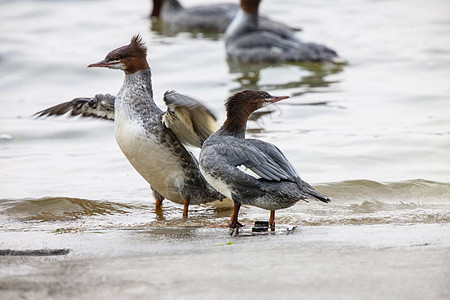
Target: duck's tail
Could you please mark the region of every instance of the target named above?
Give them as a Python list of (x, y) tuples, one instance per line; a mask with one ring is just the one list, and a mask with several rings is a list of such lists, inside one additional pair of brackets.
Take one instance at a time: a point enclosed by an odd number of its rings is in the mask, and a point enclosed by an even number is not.
[(300, 188), (301, 189), (304, 196), (308, 198), (327, 203), (331, 201), (331, 199), (315, 190), (311, 185), (304, 181), (299, 178), (298, 177), (297, 183)]

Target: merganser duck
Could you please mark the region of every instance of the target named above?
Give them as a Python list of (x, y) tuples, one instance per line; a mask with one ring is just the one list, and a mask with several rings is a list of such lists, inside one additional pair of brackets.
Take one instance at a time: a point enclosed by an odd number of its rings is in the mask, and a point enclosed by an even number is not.
[(238, 221), (238, 215), (241, 204), (250, 205), (265, 209), (271, 210), (269, 222), (272, 232), (275, 230), (275, 210), (290, 207), (300, 200), (313, 199), (328, 203), (330, 199), (318, 192), (309, 184), (301, 179), (294, 167), (280, 150), (272, 144), (257, 139), (245, 139), (246, 124), (249, 116), (252, 112), (266, 105), (288, 98), (289, 96), (275, 97), (263, 91), (246, 90), (235, 94), (228, 99), (225, 104), (227, 113), (227, 118), (222, 127), (208, 138), (203, 144), (199, 160), (202, 174), (211, 185), (225, 196), (234, 201), (234, 208), (231, 221), (229, 226), (238, 232), (238, 228), (242, 226)]
[[(177, 0), (153, 0), (153, 9), (151, 15), (153, 17), (158, 17), (167, 26), (174, 31), (186, 31), (193, 32), (198, 31), (214, 33), (224, 33), (228, 26), (236, 15), (238, 11), (239, 6), (233, 3), (219, 3), (204, 5), (199, 5), (186, 8)], [(291, 35), (294, 31), (299, 31), (302, 29), (288, 26), (282, 23), (270, 19), (262, 15), (259, 19), (261, 27), (281, 33)]]
[[(87, 67), (103, 67), (125, 71), (125, 80), (117, 96), (105, 95), (98, 95), (92, 99), (78, 98), (37, 113), (40, 116), (64, 113), (72, 109), (72, 114), (83, 114), (87, 116), (98, 116), (99, 112), (106, 109), (109, 113), (103, 112), (104, 117), (108, 119), (114, 118), (114, 127), (116, 140), (119, 146), (131, 164), (150, 185), (155, 195), (157, 209), (160, 208), (163, 198), (184, 205), (183, 216), (187, 218), (189, 204), (200, 204), (225, 198), (208, 184), (200, 172), (197, 161), (193, 154), (187, 151), (180, 140), (199, 146), (212, 131), (204, 121), (193, 120), (191, 114), (202, 113), (189, 111), (187, 104), (180, 110), (180, 104), (188, 102), (191, 106), (198, 106), (198, 102), (173, 92), (166, 93), (165, 100), (169, 107), (168, 112), (164, 112), (154, 103), (151, 78), (151, 70), (146, 59), (147, 48), (139, 35), (135, 35), (131, 40), (130, 44), (116, 49), (108, 53), (105, 59), (99, 62), (91, 64)], [(189, 124), (186, 128), (181, 129), (183, 124)], [(191, 136), (192, 131), (197, 132), (196, 136)]]
[(226, 51), (228, 59), (233, 62), (246, 63), (256, 63), (265, 62), (269, 63), (282, 62), (301, 62), (305, 61), (314, 62), (340, 62), (337, 53), (333, 50), (325, 46), (313, 43), (304, 43), (298, 37), (293, 34), (283, 34), (263, 28), (259, 22), (258, 11), (260, 0), (240, 0), (240, 8), (236, 16), (232, 22), (228, 27), (225, 34)]

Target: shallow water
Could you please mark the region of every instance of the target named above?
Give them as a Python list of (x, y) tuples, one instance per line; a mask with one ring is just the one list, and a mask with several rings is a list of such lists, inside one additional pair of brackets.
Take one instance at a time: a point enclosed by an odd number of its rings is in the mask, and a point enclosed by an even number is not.
[[(124, 75), (113, 70), (86, 69), (87, 65), (103, 58), (107, 52), (128, 42), (132, 34), (141, 33), (149, 46), (148, 59), (153, 71), (154, 92), (160, 105), (164, 91), (171, 89), (202, 99), (217, 115), (221, 123), (224, 119), (223, 100), (234, 92), (243, 89), (264, 89), (275, 95), (290, 95), (291, 99), (267, 109), (273, 112), (249, 123), (249, 136), (272, 142), (282, 149), (306, 180), (334, 199), (328, 206), (313, 202), (298, 204), (291, 208), (277, 212), (278, 224), (305, 225), (445, 223), (450, 222), (450, 70), (450, 2), (441, 0), (427, 6), (420, 1), (321, 1), (312, 3), (289, 0), (263, 2), (262, 10), (274, 18), (304, 28), (299, 34), (304, 40), (325, 43), (339, 52), (349, 63), (341, 66), (305, 64), (250, 67), (232, 66), (226, 63), (222, 36), (206, 36), (184, 33), (170, 34), (150, 29), (159, 27), (147, 18), (150, 8), (149, 1), (1, 1), (0, 24), (0, 225), (1, 231), (32, 230), (54, 231), (60, 228), (121, 228), (199, 226), (226, 223), (231, 213), (228, 205), (193, 206), (189, 221), (181, 221), (182, 206), (165, 201), (163, 215), (154, 214), (154, 202), (147, 183), (132, 169), (114, 142), (112, 122), (61, 118), (37, 120), (30, 116), (39, 110), (76, 97), (118, 92)], [(250, 224), (255, 220), (268, 218), (268, 212), (249, 207), (241, 209), (242, 222)]]

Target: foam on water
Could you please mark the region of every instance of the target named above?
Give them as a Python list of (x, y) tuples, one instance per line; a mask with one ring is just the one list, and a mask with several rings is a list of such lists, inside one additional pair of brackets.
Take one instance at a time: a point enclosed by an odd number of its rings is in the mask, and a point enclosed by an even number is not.
[[(450, 223), (450, 205), (447, 192), (450, 188), (449, 184), (419, 180), (385, 184), (367, 181), (351, 181), (326, 184), (316, 187), (321, 191), (332, 196), (332, 202), (328, 204), (319, 203), (314, 201), (307, 203), (300, 202), (290, 208), (277, 211), (277, 223), (292, 226), (347, 225), (436, 223)], [(133, 204), (126, 204), (101, 200), (94, 200), (63, 197), (47, 197), (39, 199), (30, 199), (0, 200), (0, 214), (4, 229), (14, 230), (37, 228), (44, 230), (55, 230), (59, 228), (97, 229), (116, 228), (170, 227), (203, 226), (224, 224), (228, 222), (232, 212), (231, 203), (211, 204), (203, 206), (191, 206), (190, 216), (189, 220), (182, 220), (182, 207), (168, 201), (164, 202), (164, 210), (162, 214), (156, 214), (153, 205), (149, 203)], [(255, 221), (268, 219), (269, 213), (264, 210), (246, 206), (241, 209), (241, 222), (250, 225)]]

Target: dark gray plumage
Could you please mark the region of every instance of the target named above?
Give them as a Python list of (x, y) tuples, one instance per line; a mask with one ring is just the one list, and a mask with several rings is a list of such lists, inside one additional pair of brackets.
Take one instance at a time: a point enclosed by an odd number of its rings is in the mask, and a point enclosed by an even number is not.
[(336, 52), (326, 46), (313, 43), (306, 43), (300, 40), (294, 33), (290, 32), (287, 33), (266, 29), (259, 20), (258, 13), (258, 6), (260, 1), (250, 0), (241, 0), (241, 8), (232, 22), (226, 30), (225, 40), (227, 56), (230, 61), (242, 63), (259, 63), (264, 62), (268, 63), (283, 62), (301, 62), (305, 61), (314, 62), (341, 62)]
[[(245, 204), (253, 205), (270, 210), (274, 210), (288, 207), (300, 200), (312, 199), (324, 202), (330, 202), (329, 198), (317, 192), (306, 182), (302, 180), (295, 169), (280, 150), (272, 144), (260, 140), (250, 139), (243, 139), (231, 136), (226, 136), (219, 131), (212, 135), (204, 144), (200, 158), (201, 170), (214, 172), (230, 189), (233, 200)], [(250, 175), (246, 168), (257, 175)]]

